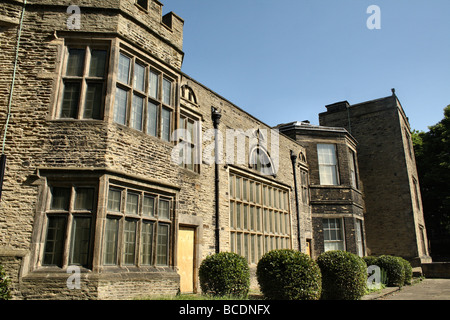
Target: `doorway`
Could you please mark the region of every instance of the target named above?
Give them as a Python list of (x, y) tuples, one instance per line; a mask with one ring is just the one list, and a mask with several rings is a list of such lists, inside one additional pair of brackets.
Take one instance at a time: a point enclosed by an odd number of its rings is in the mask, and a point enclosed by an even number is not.
[(186, 227), (180, 227), (178, 234), (178, 249), (177, 256), (178, 272), (180, 276), (180, 293), (193, 293), (195, 288), (194, 284), (195, 276), (194, 268), (195, 258), (195, 229)]
[(306, 254), (311, 257), (312, 257), (311, 250), (311, 244), (312, 240), (310, 239), (306, 239)]

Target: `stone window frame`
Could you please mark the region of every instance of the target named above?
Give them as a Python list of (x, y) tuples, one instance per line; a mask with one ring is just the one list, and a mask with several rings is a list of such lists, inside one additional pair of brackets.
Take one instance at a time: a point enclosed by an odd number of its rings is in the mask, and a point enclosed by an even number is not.
[[(55, 100), (56, 104), (54, 110), (53, 119), (71, 120), (103, 120), (105, 113), (106, 96), (108, 91), (108, 80), (110, 72), (111, 52), (111, 40), (96, 40), (78, 39), (66, 38), (62, 47), (62, 55), (59, 74), (60, 74), (57, 90), (57, 96)], [(61, 115), (64, 96), (65, 82), (76, 82), (80, 83), (79, 99), (77, 109), (77, 113), (75, 117), (64, 117)], [(85, 117), (85, 103), (87, 95), (86, 87), (88, 82), (93, 83), (103, 84), (102, 95), (102, 99), (100, 109), (99, 117)], [(85, 50), (83, 66), (83, 72), (81, 76), (70, 76), (66, 74), (67, 70), (70, 49), (81, 49)], [(89, 69), (92, 57), (91, 52), (93, 50), (106, 50), (104, 77), (93, 77), (89, 75)]]
[[(175, 225), (175, 212), (174, 208), (175, 200), (174, 195), (161, 194), (155, 190), (148, 190), (134, 186), (127, 185), (115, 180), (111, 180), (108, 184), (106, 200), (106, 214), (102, 229), (103, 233), (101, 243), (102, 251), (100, 255), (101, 265), (103, 268), (126, 267), (168, 267), (173, 265), (173, 250), (174, 244), (173, 237)], [(116, 240), (116, 252), (115, 263), (105, 263), (106, 247), (106, 226), (108, 219), (113, 219), (119, 221), (117, 233), (118, 237)], [(126, 263), (124, 258), (125, 250), (125, 226), (126, 222), (136, 222), (134, 240), (134, 259), (133, 263)], [(155, 198), (154, 212), (157, 213), (160, 201), (169, 201), (169, 219), (161, 217), (156, 214), (150, 216), (144, 215), (144, 197)], [(142, 248), (142, 235), (143, 224), (152, 224), (151, 264), (143, 263)], [(163, 226), (168, 226), (168, 235), (166, 253), (167, 263), (158, 263), (158, 245), (159, 229)], [(110, 190), (120, 191), (121, 195), (120, 200), (120, 211), (114, 211), (108, 208), (108, 195)], [(133, 213), (127, 212), (127, 198), (129, 194), (134, 194), (139, 196), (137, 214)]]
[[(249, 166), (250, 168), (259, 172), (262, 174), (269, 176), (277, 176), (274, 168), (274, 164), (268, 152), (264, 147), (260, 145), (255, 145), (251, 150), (249, 156)], [(262, 163), (267, 162), (269, 163)], [(263, 160), (265, 161), (260, 161)]]
[[(188, 148), (192, 149), (191, 160), (191, 164), (185, 162), (182, 156), (183, 161), (179, 165), (184, 168), (199, 174), (201, 169), (201, 136), (202, 130), (201, 126), (202, 120), (202, 116), (192, 112), (188, 111), (188, 108), (182, 105), (179, 112), (178, 121), (178, 129), (190, 131), (188, 128), (188, 123), (191, 123), (194, 134), (193, 138), (191, 132), (191, 139), (189, 140), (184, 137), (180, 135), (176, 138), (178, 143), (185, 143), (186, 145), (184, 149)], [(183, 120), (184, 118), (184, 128), (183, 125)]]
[(356, 253), (358, 256), (363, 257), (365, 256), (364, 235), (363, 236), (364, 229), (364, 220), (355, 218), (355, 235)]
[[(170, 143), (175, 125), (177, 98), (176, 91), (178, 80), (176, 76), (150, 59), (139, 53), (126, 45), (119, 43), (115, 57), (116, 64), (114, 70), (116, 71), (114, 76), (115, 80), (111, 90), (111, 116), (113, 122), (120, 124)], [(115, 121), (116, 103), (117, 92), (118, 88), (126, 92), (127, 97), (126, 106), (125, 123), (119, 123)], [(133, 98), (137, 96), (143, 99), (141, 126), (140, 130), (133, 127), (132, 120)], [(121, 55), (127, 56), (130, 60), (128, 75), (128, 83), (121, 81), (118, 76), (119, 72), (119, 64)], [(135, 87), (135, 83), (134, 70), (137, 63), (145, 68), (144, 77), (144, 90), (142, 91)], [(149, 119), (149, 105), (154, 105), (157, 107), (156, 112), (155, 134), (150, 132)], [(150, 73), (156, 74), (158, 78), (157, 96), (153, 97), (150, 92)], [(163, 111), (169, 111), (169, 127), (167, 136), (164, 132), (163, 125)], [(169, 98), (170, 102), (165, 101), (164, 97), (164, 80), (171, 84)]]
[[(284, 248), (288, 249), (292, 248), (292, 218), (289, 201), (290, 195), (288, 188), (256, 177), (252, 175), (244, 174), (240, 172), (230, 171), (229, 176), (229, 201), (230, 208), (229, 212), (230, 250), (245, 257), (250, 265), (256, 265), (263, 254), (271, 250)], [(274, 189), (278, 193), (278, 197), (273, 196), (275, 193)], [(239, 238), (241, 244), (238, 248), (238, 242)], [(239, 190), (235, 187), (239, 184)]]
[(194, 91), (189, 85), (185, 84), (186, 85), (181, 86), (180, 90), (181, 96), (181, 98), (187, 101), (197, 107), (199, 106), (198, 104), (196, 95)]
[[(140, 178), (136, 176), (129, 176), (123, 173), (106, 169), (87, 169), (39, 168), (37, 174), (39, 178), (39, 192), (37, 200), (37, 209), (32, 234), (32, 249), (28, 268), (23, 272), (42, 272), (65, 273), (68, 267), (74, 264), (69, 264), (69, 244), (71, 240), (70, 233), (72, 226), (68, 223), (65, 228), (64, 245), (65, 250), (62, 266), (48, 266), (43, 264), (48, 222), (47, 214), (63, 214), (67, 216), (71, 214), (85, 215), (92, 214), (89, 262), (87, 266), (78, 265), (83, 273), (96, 272), (119, 272), (133, 269), (139, 272), (168, 271), (173, 270), (175, 263), (175, 250), (177, 226), (177, 213), (176, 206), (179, 187), (174, 185), (163, 183), (159, 181)], [(107, 215), (107, 196), (110, 185), (148, 194), (157, 195), (166, 199), (171, 199), (170, 210), (170, 220), (161, 221), (170, 224), (169, 232), (168, 265), (143, 265), (127, 266), (120, 264), (112, 266), (106, 266), (102, 265), (105, 227), (105, 223)], [(52, 186), (74, 188), (79, 187), (94, 188), (94, 206), (91, 213), (72, 209), (74, 203), (72, 198), (69, 210), (50, 210), (51, 196), (51, 190)], [(123, 213), (116, 213), (118, 218)]]
[(350, 185), (354, 188), (358, 190), (359, 190), (360, 186), (360, 178), (358, 172), (357, 152), (353, 149), (349, 147), (348, 146), (348, 151), (350, 176)]
[[(33, 268), (48, 270), (65, 270), (70, 265), (77, 265), (84, 270), (93, 268), (93, 254), (95, 243), (95, 230), (98, 217), (98, 204), (99, 184), (98, 179), (92, 179), (92, 177), (86, 177), (85, 179), (73, 178), (62, 179), (54, 177), (49, 177), (45, 183), (42, 195), (43, 199), (41, 203), (42, 209), (42, 214), (37, 216), (34, 234), (38, 236), (33, 236), (37, 241), (37, 247), (35, 267)], [(90, 229), (90, 234), (87, 263), (83, 265), (75, 263), (70, 263), (70, 256), (73, 238), (74, 217), (89, 217), (91, 220)], [(66, 221), (64, 231), (62, 248), (62, 260), (60, 264), (45, 264), (45, 255), (50, 217), (64, 217)], [(76, 188), (85, 188), (94, 189), (93, 196), (93, 204), (91, 210), (78, 210), (74, 208)], [(70, 197), (68, 209), (51, 209), (52, 197), (52, 190), (55, 188), (70, 188)]]
[[(61, 121), (105, 121), (109, 123), (115, 123), (114, 118), (115, 100), (117, 87), (124, 89), (127, 93), (126, 117), (125, 126), (168, 143), (173, 144), (172, 138), (173, 132), (176, 127), (179, 111), (179, 88), (180, 76), (178, 72), (164, 65), (150, 54), (142, 52), (126, 42), (117, 38), (86, 38), (71, 34), (61, 41), (59, 49), (60, 61), (58, 65), (58, 81), (55, 87), (55, 94), (53, 100), (53, 108), (50, 119)], [(103, 91), (99, 117), (93, 118), (84, 118), (84, 102), (86, 95), (86, 88), (81, 89), (77, 117), (60, 117), (64, 91), (64, 83), (67, 79), (83, 83), (90, 81), (103, 82)], [(86, 52), (90, 48), (106, 50), (107, 54), (105, 67), (106, 71), (104, 78), (90, 78), (86, 76), (89, 69), (89, 55), (85, 54), (84, 74), (80, 77), (65, 77), (67, 67), (68, 51), (70, 47), (77, 48), (85, 48)], [(123, 83), (118, 80), (118, 73), (120, 52), (132, 58), (132, 63), (130, 69), (130, 77), (135, 60), (145, 66), (145, 90), (142, 92), (133, 87), (134, 77), (130, 78), (130, 83)], [(131, 123), (132, 93), (135, 92), (145, 99), (142, 114), (142, 126), (141, 130), (134, 129)], [(150, 101), (157, 106), (156, 135), (152, 135), (148, 130), (148, 107)], [(151, 98), (149, 91), (149, 72), (150, 68), (158, 74), (158, 98)], [(170, 104), (165, 103), (163, 96), (163, 84), (165, 80), (171, 84), (170, 93)], [(162, 119), (162, 109), (169, 111), (168, 128), (163, 138)]]
[(309, 179), (309, 171), (307, 167), (300, 166), (300, 176), (301, 200), (303, 205), (309, 205), (310, 201)]
[[(318, 143), (316, 147), (317, 151), (319, 174), (319, 181), (320, 185), (333, 186), (337, 186), (341, 185), (340, 173), (339, 166), (338, 148), (337, 144), (333, 143)], [(334, 150), (334, 156), (335, 164), (321, 164), (320, 161), (319, 147), (320, 145), (333, 146)], [(334, 172), (336, 179), (336, 183), (334, 184), (323, 184), (323, 182), (320, 177), (321, 175), (321, 167), (332, 167), (334, 168)]]
[[(341, 250), (345, 251), (346, 245), (345, 231), (344, 218), (342, 217), (331, 217), (327, 218), (322, 218), (323, 227), (322, 227), (324, 235), (324, 252), (326, 252), (332, 250)], [(325, 235), (326, 231), (341, 231), (339, 232), (341, 239), (331, 239), (325, 240)], [(325, 220), (329, 220), (328, 221), (332, 220), (339, 221), (340, 226), (338, 227), (340, 228), (326, 229), (325, 226)], [(327, 250), (327, 243), (337, 243), (341, 245), (340, 249), (333, 248)]]
[(309, 167), (305, 153), (305, 151), (300, 151), (298, 155), (298, 158), (299, 162), (297, 166), (298, 166), (300, 173), (300, 182), (301, 196), (301, 200), (303, 205), (309, 205), (310, 201), (311, 201), (310, 196), (310, 191), (309, 187), (310, 183), (309, 171)]

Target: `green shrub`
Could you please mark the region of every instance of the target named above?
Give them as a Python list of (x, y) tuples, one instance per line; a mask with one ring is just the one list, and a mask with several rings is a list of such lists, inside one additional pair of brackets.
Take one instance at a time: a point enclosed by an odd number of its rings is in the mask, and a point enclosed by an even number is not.
[(404, 284), (409, 285), (413, 284), (412, 283), (412, 281), (413, 271), (410, 262), (400, 257), (401, 258), (399, 258), (403, 265), (404, 269), (404, 274), (405, 276), (404, 280)]
[(10, 280), (7, 275), (2, 266), (0, 264), (0, 300), (8, 300), (11, 298), (10, 285)]
[[(385, 288), (387, 286), (388, 282), (387, 272), (384, 269), (380, 268), (380, 272), (379, 279), (381, 286), (381, 288)], [(378, 266), (378, 257), (374, 256), (365, 256), (367, 257), (363, 257), (363, 258), (366, 263), (368, 268), (371, 266)], [(375, 280), (375, 279), (372, 278), (373, 284)]]
[(381, 283), (383, 286), (383, 288), (387, 286), (388, 282), (388, 277), (387, 272), (383, 269), (380, 268), (381, 278)]
[(274, 250), (265, 254), (258, 263), (257, 268), (257, 278), (261, 291), (266, 299), (275, 300), (318, 300), (321, 295), (321, 273), (319, 268), (315, 261), (307, 255), (298, 251), (292, 250), (284, 249), (282, 250)]
[(363, 257), (363, 258), (366, 263), (367, 267), (374, 265), (377, 265), (377, 261), (378, 257), (374, 256), (367, 256)]
[(387, 286), (392, 287), (403, 287), (405, 280), (405, 273), (403, 263), (399, 257), (392, 256), (386, 255), (381, 255), (377, 261), (377, 265), (382, 269), (386, 271), (388, 280), (387, 282)]
[(245, 298), (248, 294), (250, 283), (250, 276), (248, 264), (246, 259), (234, 253), (223, 252), (206, 257), (201, 264), (199, 271), (200, 285), (203, 293), (215, 296), (233, 296), (241, 298)]
[(367, 285), (367, 268), (366, 264), (362, 258), (349, 252), (341, 251), (330, 251), (322, 254), (318, 257), (317, 262), (321, 270), (322, 276), (322, 299), (333, 300), (358, 300), (365, 294)]

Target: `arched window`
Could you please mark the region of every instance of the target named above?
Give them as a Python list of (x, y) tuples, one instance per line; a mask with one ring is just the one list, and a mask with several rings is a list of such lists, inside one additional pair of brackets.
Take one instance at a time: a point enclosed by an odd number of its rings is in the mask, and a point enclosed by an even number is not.
[(255, 146), (251, 152), (250, 157), (250, 167), (255, 170), (256, 170), (265, 175), (275, 175), (273, 164), (272, 160), (271, 160), (269, 155), (265, 149), (259, 146)]
[(300, 162), (307, 163), (306, 157), (304, 153), (302, 152), (299, 153), (299, 158)]
[(197, 100), (194, 92), (192, 88), (191, 88), (187, 85), (183, 85), (181, 88), (181, 97), (185, 99), (194, 104), (197, 104)]

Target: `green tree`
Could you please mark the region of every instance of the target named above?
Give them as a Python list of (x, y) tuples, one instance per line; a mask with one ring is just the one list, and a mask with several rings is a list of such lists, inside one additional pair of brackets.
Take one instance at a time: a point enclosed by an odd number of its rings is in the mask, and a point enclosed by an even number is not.
[(1, 265), (0, 266), (0, 300), (9, 300), (11, 297), (11, 293), (10, 286), (11, 282), (5, 271)]
[[(433, 256), (435, 253), (442, 254), (435, 250), (450, 253), (450, 248), (441, 247), (443, 239), (450, 239), (450, 105), (444, 109), (444, 118), (434, 126), (430, 126), (428, 132), (422, 132), (414, 131), (412, 137), (416, 158), (416, 162), (420, 181), (424, 213), (429, 237), (432, 242)], [(450, 243), (446, 243), (448, 247)]]

